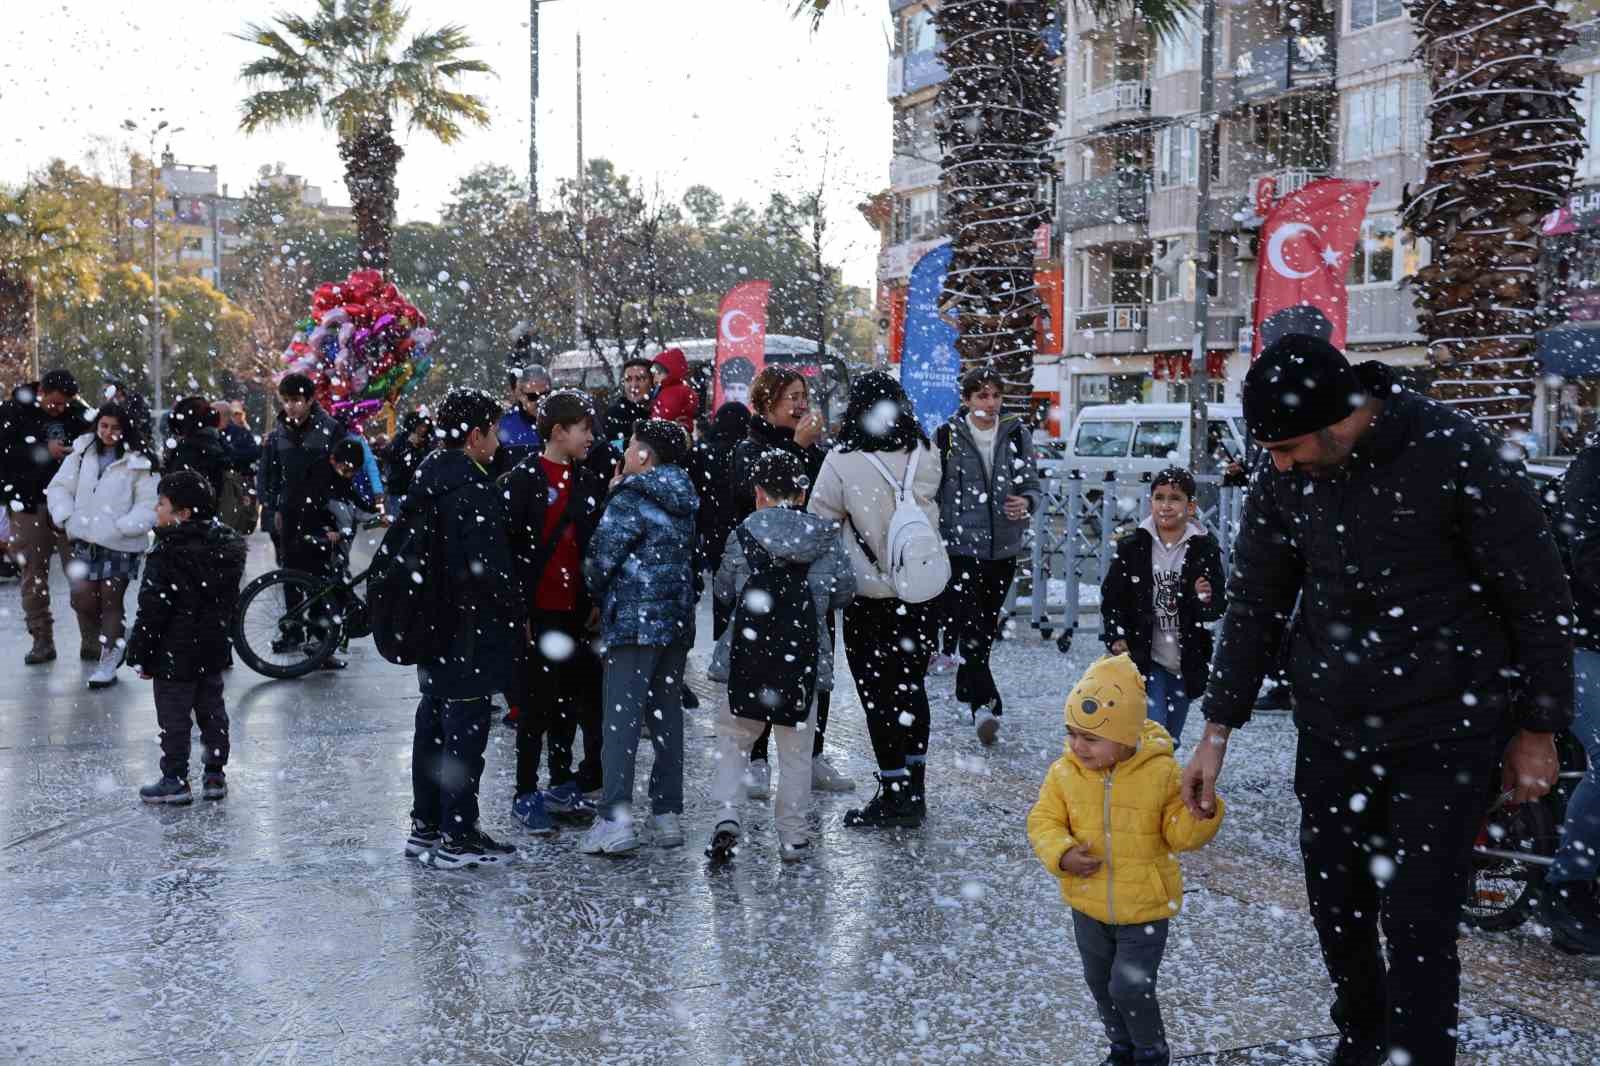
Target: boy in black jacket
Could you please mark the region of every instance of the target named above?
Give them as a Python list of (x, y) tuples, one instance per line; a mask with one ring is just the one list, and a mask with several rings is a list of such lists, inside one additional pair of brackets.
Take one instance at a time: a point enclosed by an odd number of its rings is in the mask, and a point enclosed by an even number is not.
[(126, 650), (126, 660), (144, 679), (152, 679), (162, 747), (161, 780), (140, 789), (143, 802), (189, 804), (193, 798), (188, 779), (191, 719), (198, 726), (204, 748), (203, 797), (223, 799), (227, 789), (224, 767), (229, 755), (228, 719), (224, 703), (222, 672), (229, 662), (228, 627), (236, 605), (247, 554), (244, 539), (215, 519), (215, 496), (205, 476), (190, 470), (164, 476), (159, 483), (155, 545), (146, 560), (136, 619)]
[(1223, 616), (1225, 604), (1221, 555), (1217, 539), (1194, 521), (1196, 481), (1185, 468), (1167, 468), (1152, 480), (1150, 516), (1120, 544), (1102, 586), (1103, 639), (1112, 654), (1129, 653), (1146, 678), (1149, 718), (1163, 725), (1178, 745), (1192, 699), (1205, 693), (1214, 641), (1206, 626)]
[[(594, 444), (594, 412), (588, 397), (571, 389), (545, 396), (539, 408), (538, 431), (544, 443), (541, 455), (527, 457), (501, 479), (510, 512), (509, 535), (518, 578), (528, 603), (532, 643), (524, 657), (517, 723), (517, 781), (512, 816), (533, 833), (553, 832), (552, 814), (592, 817), (596, 809), (583, 792), (600, 787), (601, 716), (598, 660), (590, 646), (595, 612), (581, 575), (582, 558), (599, 520), (607, 486), (583, 461)], [(539, 791), (538, 763), (547, 736), (550, 790)], [(586, 753), (576, 776), (572, 769), (572, 748), (580, 724)]]

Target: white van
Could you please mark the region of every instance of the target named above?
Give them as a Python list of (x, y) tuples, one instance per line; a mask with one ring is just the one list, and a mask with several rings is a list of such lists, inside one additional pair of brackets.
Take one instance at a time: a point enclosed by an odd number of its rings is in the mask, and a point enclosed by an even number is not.
[[(1067, 439), (1063, 455), (1057, 465), (1092, 478), (1109, 470), (1120, 473), (1153, 473), (1173, 465), (1188, 466), (1190, 457), (1190, 407), (1186, 404), (1131, 404), (1086, 406), (1079, 411)], [(1231, 456), (1243, 460), (1247, 434), (1240, 404), (1208, 404), (1211, 432)]]

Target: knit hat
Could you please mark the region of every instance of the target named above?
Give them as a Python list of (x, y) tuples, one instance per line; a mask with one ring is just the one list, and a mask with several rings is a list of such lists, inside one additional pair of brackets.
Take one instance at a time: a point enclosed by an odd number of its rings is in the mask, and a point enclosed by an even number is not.
[(1128, 653), (1119, 655), (1102, 657), (1089, 667), (1068, 696), (1065, 711), (1066, 725), (1101, 738), (1137, 748), (1146, 717), (1147, 703), (1144, 679)]
[(660, 465), (682, 465), (689, 453), (689, 441), (686, 432), (677, 423), (659, 419), (638, 420), (633, 427), (632, 435), (650, 448)]
[(1249, 370), (1243, 388), (1244, 413), (1251, 436), (1259, 443), (1276, 443), (1311, 434), (1338, 423), (1359, 409), (1366, 400), (1366, 390), (1343, 354), (1325, 339), (1307, 334), (1288, 334), (1267, 347)]

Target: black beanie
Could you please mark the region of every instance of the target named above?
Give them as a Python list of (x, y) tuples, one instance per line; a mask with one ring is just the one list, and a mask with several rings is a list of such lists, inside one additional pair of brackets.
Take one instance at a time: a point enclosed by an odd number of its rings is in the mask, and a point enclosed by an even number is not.
[(1359, 409), (1366, 399), (1366, 390), (1343, 354), (1328, 341), (1310, 334), (1286, 334), (1265, 349), (1249, 370), (1243, 386), (1243, 409), (1251, 437), (1259, 443), (1276, 443), (1311, 434), (1338, 423)]
[(682, 465), (689, 452), (689, 441), (686, 432), (677, 423), (661, 419), (643, 419), (634, 424), (632, 435), (650, 448), (655, 455), (659, 465)]

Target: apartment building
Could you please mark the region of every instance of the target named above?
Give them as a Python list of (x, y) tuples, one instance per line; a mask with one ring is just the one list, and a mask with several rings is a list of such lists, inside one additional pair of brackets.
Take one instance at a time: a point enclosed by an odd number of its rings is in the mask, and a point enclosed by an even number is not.
[[(1195, 285), (1207, 284), (1210, 301), (1207, 329), (1213, 400), (1236, 400), (1249, 359), (1249, 320), (1256, 265), (1256, 190), (1269, 177), (1280, 197), (1325, 174), (1377, 182), (1351, 266), (1348, 341), (1353, 358), (1375, 358), (1403, 369), (1423, 367), (1425, 355), (1405, 279), (1426, 261), (1427, 249), (1398, 227), (1402, 188), (1423, 178), (1427, 78), (1412, 58), (1416, 41), (1400, 0), (1270, 0), (1251, 4), (1218, 4), (1214, 39), (1216, 146), (1209, 165), (1212, 241), (1202, 256), (1194, 249), (1201, 157), (1201, 35), (1197, 21), (1161, 42), (1133, 18), (1106, 24), (1063, 4), (1062, 87), (1052, 233), (1041, 244), (1041, 281), (1054, 280), (1061, 293), (1048, 334), (1059, 347), (1040, 353), (1035, 392), (1056, 397), (1063, 427), (1084, 403), (1186, 401)], [(930, 140), (939, 70), (929, 0), (889, 0), (898, 31), (888, 79), (897, 119), (890, 208), (880, 265), (880, 317), (891, 325), (885, 346), (893, 352), (894, 301), (915, 259), (942, 239), (937, 201), (937, 145)], [(1589, 153), (1555, 247), (1574, 272), (1571, 317), (1584, 323), (1578, 370), (1591, 365), (1600, 380), (1600, 155)], [(1580, 431), (1600, 403), (1600, 390), (1577, 377), (1545, 383), (1537, 431), (1550, 450)], [(1584, 108), (1591, 130), (1600, 119), (1600, 37), (1590, 23), (1565, 58), (1570, 69), (1585, 76)]]

